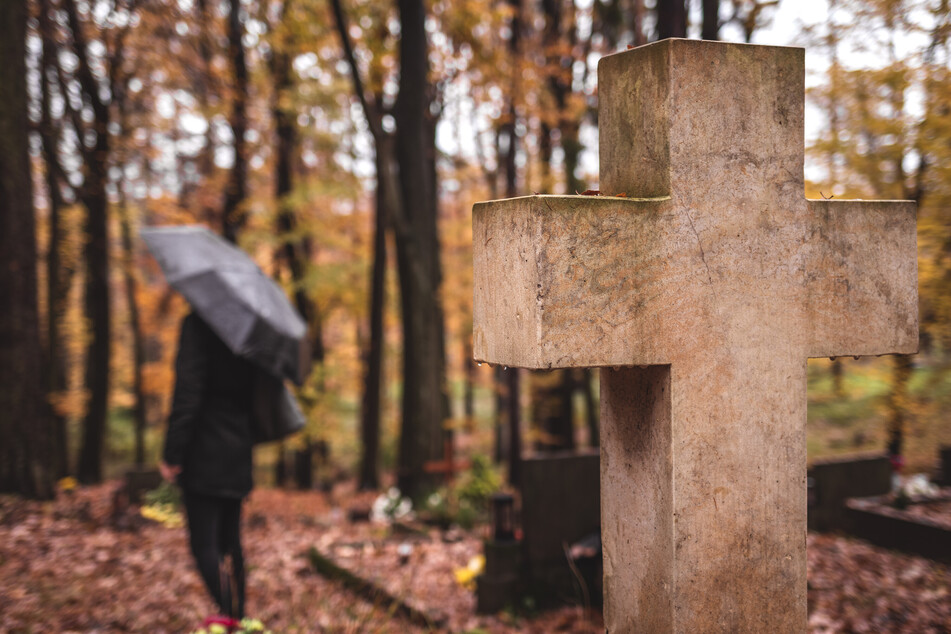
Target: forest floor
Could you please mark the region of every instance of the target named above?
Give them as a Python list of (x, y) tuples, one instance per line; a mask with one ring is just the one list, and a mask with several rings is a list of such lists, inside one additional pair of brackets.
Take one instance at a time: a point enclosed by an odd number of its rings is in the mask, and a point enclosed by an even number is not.
[[(387, 602), (366, 600), (337, 582), (315, 573), (308, 555), (312, 546), (386, 587), (389, 593), (442, 620), (438, 630), (457, 632), (603, 632), (600, 616), (576, 606), (531, 614), (475, 615), (474, 593), (457, 583), (455, 573), (479, 553), (479, 533), (395, 535), (386, 527), (371, 523), (350, 524), (344, 505), (351, 506), (354, 498), (260, 488), (252, 494), (245, 511), (244, 538), (249, 571), (247, 612), (277, 632), (420, 632), (432, 629), (403, 619)], [(143, 519), (133, 511), (115, 517), (111, 508), (116, 482), (78, 490), (47, 503), (28, 502), (8, 496), (0, 498), (0, 632), (189, 632), (214, 610), (189, 559), (184, 529)], [(841, 536), (809, 535), (809, 623), (811, 632), (948, 632), (951, 626), (951, 567), (886, 550)]]

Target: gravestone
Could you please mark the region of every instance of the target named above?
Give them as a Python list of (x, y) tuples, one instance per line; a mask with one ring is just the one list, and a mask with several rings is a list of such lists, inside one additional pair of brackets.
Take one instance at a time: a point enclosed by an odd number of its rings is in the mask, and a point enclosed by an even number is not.
[(669, 39), (602, 58), (599, 64), (600, 188), (607, 196), (533, 196), (477, 204), (474, 209), (474, 357), (479, 361), (525, 368), (601, 367), (601, 476), (606, 628), (611, 632), (805, 631), (806, 624), (806, 358), (916, 352), (918, 343), (915, 204), (805, 199), (803, 173), (804, 50), (798, 49)]
[[(599, 455), (597, 450), (555, 452), (522, 458), (521, 493), (521, 523), (523, 531), (522, 551), (524, 579), (530, 593), (542, 600), (546, 598), (554, 600), (577, 597), (575, 587), (577, 581), (568, 561), (566, 547), (598, 531), (600, 516), (599, 481)], [(541, 597), (538, 593), (546, 593), (553, 596)]]
[(939, 466), (940, 472), (938, 482), (943, 486), (951, 486), (951, 446), (942, 446), (939, 450)]
[(808, 526), (810, 530), (818, 531), (851, 530), (850, 516), (847, 511), (846, 502), (849, 498), (874, 496), (886, 494), (891, 490), (893, 470), (889, 457), (884, 455), (838, 457), (815, 461), (808, 473), (810, 480), (810, 496), (808, 512)]
[(125, 491), (131, 504), (141, 504), (143, 500), (144, 494), (159, 487), (163, 482), (161, 474), (158, 470), (150, 468), (140, 467), (134, 467), (126, 471), (124, 485)]

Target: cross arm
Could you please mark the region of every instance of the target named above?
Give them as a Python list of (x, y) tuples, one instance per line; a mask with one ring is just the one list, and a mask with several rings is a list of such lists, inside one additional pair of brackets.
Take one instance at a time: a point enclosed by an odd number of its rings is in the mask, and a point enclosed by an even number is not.
[(854, 201), (808, 200), (805, 270), (808, 356), (812, 357), (914, 353), (918, 351), (918, 322), (916, 204), (909, 201)]
[(543, 368), (645, 364), (655, 362), (654, 337), (649, 336), (647, 300), (654, 289), (650, 282), (661, 280), (666, 266), (664, 233), (670, 231), (669, 198), (635, 199), (612, 197), (539, 195), (480, 203), (473, 208), (474, 275), (474, 359), (512, 367)]

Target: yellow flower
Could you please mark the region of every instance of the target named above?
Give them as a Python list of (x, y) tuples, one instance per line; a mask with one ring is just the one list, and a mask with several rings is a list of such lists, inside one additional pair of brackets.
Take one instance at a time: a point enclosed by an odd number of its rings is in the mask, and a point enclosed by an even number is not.
[(245, 618), (241, 621), (241, 629), (247, 632), (264, 632), (264, 626), (262, 622), (257, 619)]
[(60, 490), (64, 492), (71, 492), (75, 490), (78, 486), (78, 481), (74, 477), (68, 476), (63, 478), (58, 481), (57, 485)]
[(177, 528), (183, 526), (184, 522), (182, 514), (175, 510), (174, 506), (170, 504), (153, 504), (142, 506), (140, 510), (141, 517), (160, 523), (167, 528)]
[(456, 583), (470, 591), (475, 589), (475, 579), (483, 572), (485, 565), (485, 559), (483, 555), (477, 555), (470, 559), (466, 567), (457, 569), (454, 572)]

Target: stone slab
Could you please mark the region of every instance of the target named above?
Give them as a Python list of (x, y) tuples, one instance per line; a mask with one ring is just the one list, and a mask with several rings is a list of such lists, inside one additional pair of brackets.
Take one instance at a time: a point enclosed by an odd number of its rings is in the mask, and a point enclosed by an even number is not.
[(847, 502), (847, 512), (850, 516), (850, 523), (853, 527), (852, 534), (881, 547), (893, 549), (951, 564), (951, 530), (947, 525), (894, 508), (885, 497), (852, 499)]

